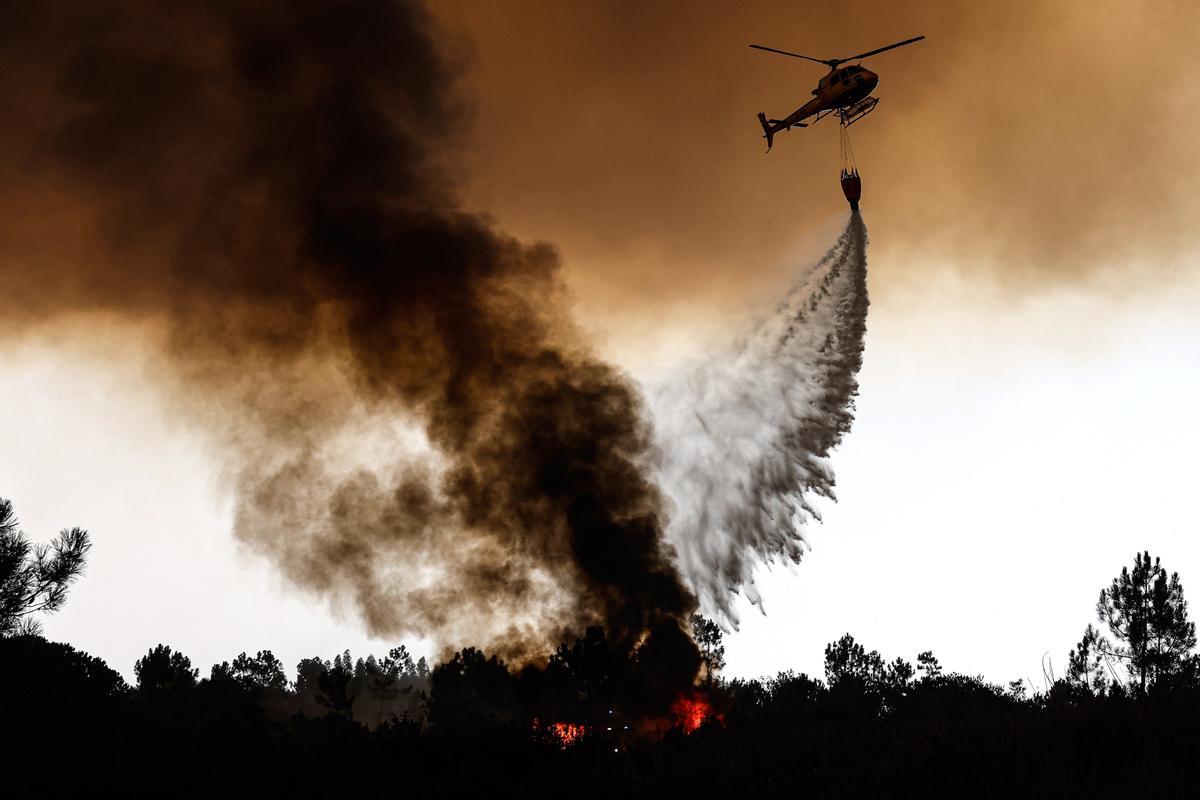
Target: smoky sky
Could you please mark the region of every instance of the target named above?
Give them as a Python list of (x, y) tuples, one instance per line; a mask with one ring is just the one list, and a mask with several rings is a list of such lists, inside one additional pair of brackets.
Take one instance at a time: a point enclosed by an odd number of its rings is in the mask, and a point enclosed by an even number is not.
[(781, 135), (768, 155), (754, 114), (782, 117), (807, 101), (824, 66), (748, 49), (752, 42), (826, 58), (853, 54), (924, 33), (925, 41), (865, 60), (880, 76), (876, 113), (850, 129), (864, 185), (863, 207), (874, 232), (877, 298), (898, 282), (921, 281), (932, 264), (952, 264), (970, 277), (1017, 291), (1038, 291), (1139, 264), (1130, 274), (1172, 269), (1183, 245), (1195, 245), (1189, 220), (1196, 216), (1200, 89), (1196, 84), (1200, 14), (1187, 2), (938, 2), (915, 0), (834, 3), (586, 0), (568, 3), (533, 0), (499, 4), (446, 0), (434, 12), (461, 35), (445, 44), (474, 54), (468, 80), (478, 89), (478, 125), (471, 133), (473, 197), (517, 233), (537, 229), (561, 246), (581, 295), (601, 313), (659, 316), (664, 303), (692, 304), (704, 316), (728, 298), (735, 309), (746, 284), (778, 285), (768, 268), (791, 256), (804, 230), (840, 210), (838, 132), (829, 121)]
[(679, 627), (694, 605), (663, 542), (663, 503), (644, 466), (652, 443), (639, 398), (621, 372), (591, 355), (566, 316), (558, 256), (549, 245), (521, 243), (461, 208), (453, 159), (442, 144), (471, 122), (455, 62), (440, 52), (426, 11), (414, 2), (303, 2), (7, 4), (0, 22), (3, 104), (12, 123), (3, 133), (0, 317), (7, 337), (69, 318), (86, 333), (132, 322), (159, 339), (171, 367), (161, 379), (187, 417), (210, 433), (236, 497), (235, 534), (247, 547), (270, 558), (290, 580), (352, 611), (378, 636), (426, 635), (442, 646), (477, 644), (519, 660), (535, 659), (560, 637), (598, 623), (627, 648), (649, 639), (648, 661), (668, 659), (684, 684), (695, 674), (695, 654)]

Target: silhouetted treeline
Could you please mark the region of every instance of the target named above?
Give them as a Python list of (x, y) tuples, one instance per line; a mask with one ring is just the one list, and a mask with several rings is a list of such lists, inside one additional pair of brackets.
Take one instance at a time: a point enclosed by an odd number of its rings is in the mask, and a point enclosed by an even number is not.
[[(1063, 677), (1047, 671), (1041, 688), (1017, 680), (1005, 687), (943, 668), (932, 652), (889, 660), (846, 635), (826, 648), (821, 678), (787, 672), (765, 680), (722, 680), (724, 649), (720, 627), (698, 617), (691, 624), (705, 660), (693, 690), (668, 710), (648, 705), (654, 659), (612, 642), (599, 627), (561, 645), (542, 666), (513, 669), (495, 656), (467, 647), (431, 669), (400, 646), (381, 657), (306, 658), (289, 671), (270, 651), (241, 654), (202, 673), (184, 654), (160, 644), (135, 663), (133, 686), (101, 660), (12, 624), (0, 639), (0, 714), (7, 736), (0, 792), (5, 797), (112, 794), (191, 796), (333, 796), (363, 790), (426, 796), (455, 796), (485, 792), (527, 796), (784, 797), (1193, 797), (1200, 782), (1200, 658), (1178, 575), (1170, 575), (1147, 554), (1141, 554), (1099, 595), (1097, 620), (1069, 656)], [(17, 614), (38, 600), (39, 556), (10, 524), (0, 580)]]
[[(384, 659), (306, 659), (290, 681), (269, 653), (240, 657), (201, 678), (183, 655), (160, 646), (139, 661), (135, 687), (96, 658), (32, 635), (0, 639), (0, 682), (5, 726), (18, 742), (5, 753), (19, 769), (5, 771), (8, 786), (48, 794), (102, 786), (194, 796), (326, 795), (364, 789), (444, 795), (487, 790), (528, 794), (712, 796), (1071, 796), (1086, 792), (1103, 796), (1189, 796), (1200, 776), (1200, 679), (1190, 672), (1146, 689), (1097, 691), (1064, 679), (1032, 697), (957, 673), (945, 673), (928, 654), (916, 670), (864, 650), (848, 636), (828, 648), (825, 679), (785, 673), (768, 680), (717, 683), (713, 716), (690, 736), (678, 728), (638, 731), (639, 719), (593, 712), (610, 702), (620, 708), (613, 672), (602, 664), (517, 671), (470, 648), (425, 676), (397, 650)], [(557, 713), (586, 727), (582, 738), (566, 747), (538, 714)], [(586, 637), (564, 649), (586, 653)]]

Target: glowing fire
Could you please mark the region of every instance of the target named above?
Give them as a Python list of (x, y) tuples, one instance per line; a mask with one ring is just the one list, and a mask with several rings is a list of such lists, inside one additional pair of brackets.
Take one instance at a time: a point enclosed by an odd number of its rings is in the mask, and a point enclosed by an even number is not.
[[(644, 718), (635, 723), (618, 725), (611, 716), (608, 720), (613, 725), (596, 727), (587, 724), (574, 722), (558, 722), (542, 723), (536, 719), (532, 720), (534, 731), (540, 731), (563, 750), (580, 743), (594, 731), (617, 752), (624, 747), (625, 737), (636, 736), (661, 737), (673, 728), (691, 734), (712, 720), (724, 721), (723, 714), (716, 710), (709, 694), (700, 688), (695, 688), (677, 696), (670, 708), (670, 717), (659, 716)], [(636, 732), (630, 730), (632, 725)]]
[[(673, 704), (671, 710), (675, 720), (675, 724), (688, 734), (692, 733), (704, 724), (709, 718), (714, 716), (712, 705), (706, 697), (698, 692), (679, 696)], [(716, 714), (716, 718), (720, 719), (722, 715)]]
[[(559, 743), (562, 750), (582, 740), (587, 731), (586, 725), (578, 723), (555, 722), (549, 724), (544, 727)], [(538, 722), (534, 719), (534, 728), (538, 728)]]

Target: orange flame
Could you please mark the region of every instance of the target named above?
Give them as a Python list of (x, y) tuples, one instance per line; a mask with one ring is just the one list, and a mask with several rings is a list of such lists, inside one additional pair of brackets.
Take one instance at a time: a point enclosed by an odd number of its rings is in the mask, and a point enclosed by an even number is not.
[(587, 730), (585, 725), (578, 723), (573, 723), (555, 722), (547, 725), (546, 728), (559, 743), (562, 749), (564, 749), (582, 740)]
[[(704, 695), (697, 692), (688, 695), (681, 695), (673, 704), (671, 710), (674, 716), (676, 725), (682, 728), (685, 733), (690, 734), (703, 725), (710, 717), (714, 716), (712, 705)], [(722, 715), (717, 714), (716, 718), (720, 719)]]

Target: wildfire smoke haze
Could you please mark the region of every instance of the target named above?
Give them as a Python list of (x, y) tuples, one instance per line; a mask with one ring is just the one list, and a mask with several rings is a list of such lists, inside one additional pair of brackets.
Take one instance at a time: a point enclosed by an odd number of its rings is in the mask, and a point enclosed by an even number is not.
[(374, 636), (425, 636), (443, 650), (474, 644), (517, 664), (541, 661), (558, 644), (597, 624), (624, 654), (638, 648), (639, 696), (648, 713), (665, 714), (698, 675), (699, 655), (684, 622), (699, 604), (733, 624), (732, 593), (754, 594), (752, 571), (763, 561), (799, 558), (812, 495), (833, 496), (827, 456), (849, 425), (865, 326), (865, 226), (855, 214), (834, 248), (802, 276), (779, 309), (746, 338), (651, 391), (649, 405), (623, 372), (596, 357), (569, 317), (558, 257), (550, 245), (520, 243), (459, 206), (447, 134), (466, 124), (454, 66), (436, 53), (426, 12), (417, 2), (184, 3), (167, 13), (154, 3), (28, 5), (6, 10), (0, 35), (0, 101), (21, 112), (0, 136), (0, 335), (13, 339), (56, 324), (86, 331), (131, 330), (153, 339), (170, 367), (156, 376), (182, 415), (207, 433), (235, 498), (234, 533), (247, 548), (270, 559), (291, 582), (358, 616)]
[[(269, 556), (293, 582), (353, 608), (377, 636), (428, 635), (443, 646), (476, 643), (518, 662), (540, 657), (568, 633), (601, 623), (625, 649), (640, 645), (676, 687), (691, 683), (697, 656), (680, 623), (696, 606), (664, 545), (662, 499), (645, 472), (653, 441), (638, 396), (622, 373), (591, 355), (565, 314), (557, 257), (548, 245), (523, 245), (458, 209), (440, 141), (463, 121), (452, 68), (434, 53), (425, 12), (416, 2), (185, 3), (166, 13), (155, 3), (27, 5), (5, 11), (2, 101), (21, 112), (4, 136), (0, 274), (6, 285), (0, 308), (9, 337), (68, 316), (95, 328), (121, 320), (161, 328), (181, 406), (211, 433), (237, 493), (235, 535), (252, 550)], [(378, 435), (370, 446), (353, 435), (365, 426)]]

